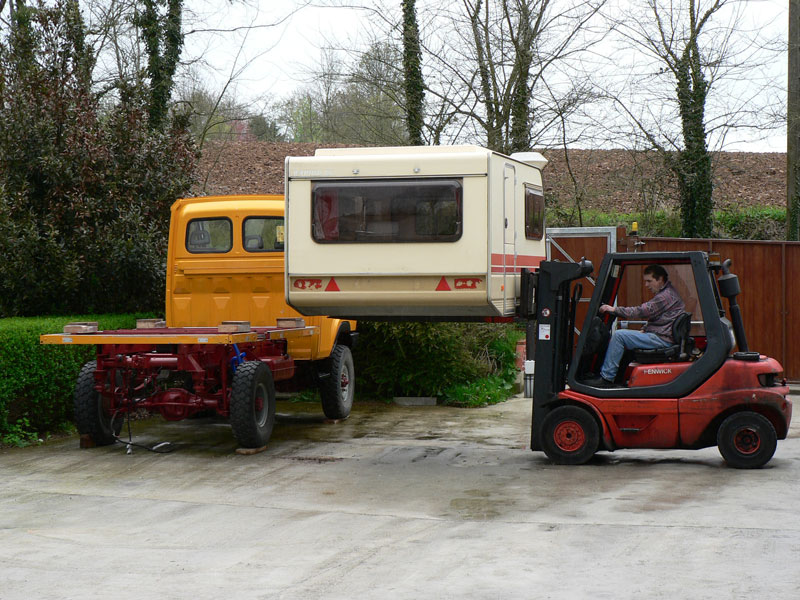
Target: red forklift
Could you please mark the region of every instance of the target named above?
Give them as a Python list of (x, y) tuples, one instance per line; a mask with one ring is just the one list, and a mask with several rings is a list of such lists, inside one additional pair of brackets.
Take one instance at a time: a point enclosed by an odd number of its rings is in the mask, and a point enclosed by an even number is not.
[[(523, 270), (520, 312), (527, 320), (527, 360), (535, 360), (535, 378), (526, 374), (526, 387), (533, 396), (532, 449), (541, 451), (558, 464), (585, 464), (600, 450), (612, 451), (625, 448), (699, 449), (716, 445), (728, 465), (737, 468), (760, 468), (773, 457), (778, 439), (785, 439), (790, 425), (792, 405), (781, 365), (774, 359), (749, 350), (736, 297), (740, 292), (738, 278), (730, 272), (730, 261), (720, 262), (719, 256), (698, 251), (680, 252), (609, 253), (603, 259), (576, 344), (576, 320), (584, 282), (593, 272), (593, 265), (587, 260), (576, 263), (544, 260), (536, 271)], [(674, 345), (658, 350), (625, 351), (614, 387), (594, 387), (588, 383), (599, 374), (613, 327), (633, 327), (635, 323), (614, 323), (616, 316), (598, 313), (601, 304), (614, 305), (624, 292), (628, 299), (641, 292), (642, 269), (651, 264), (663, 265), (686, 305), (686, 312), (673, 323)], [(728, 319), (721, 299), (728, 300)]]

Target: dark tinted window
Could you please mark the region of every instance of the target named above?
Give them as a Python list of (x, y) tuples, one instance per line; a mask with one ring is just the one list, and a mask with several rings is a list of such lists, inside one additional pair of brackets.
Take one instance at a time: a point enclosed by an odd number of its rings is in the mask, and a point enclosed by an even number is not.
[(462, 231), (462, 186), (460, 180), (450, 179), (422, 180), (352, 181), (317, 183), (312, 188), (312, 235), (316, 241), (326, 243), (380, 242), (451, 242), (460, 239)]
[(544, 233), (545, 204), (544, 199), (543, 192), (536, 188), (525, 185), (525, 233), (527, 239), (536, 240), (541, 240)]
[(280, 217), (249, 217), (245, 219), (243, 226), (243, 246), (246, 251), (251, 252), (267, 252), (282, 251), (284, 248), (284, 219)]
[(187, 250), (192, 253), (224, 253), (230, 251), (232, 247), (232, 222), (226, 218), (209, 218), (207, 219), (195, 219), (190, 221), (187, 226), (186, 243)]

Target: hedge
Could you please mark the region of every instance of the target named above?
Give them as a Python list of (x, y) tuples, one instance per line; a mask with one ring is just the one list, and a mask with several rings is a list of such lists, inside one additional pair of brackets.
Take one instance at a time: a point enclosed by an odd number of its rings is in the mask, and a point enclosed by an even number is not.
[(505, 400), (513, 394), (512, 385), (515, 375), (515, 342), (525, 334), (509, 324), (384, 322), (358, 321), (360, 336), (355, 351), (358, 396), (389, 398), (396, 396), (438, 396), (442, 403), (460, 406), (479, 406)]
[[(713, 211), (713, 238), (724, 239), (784, 240), (786, 235), (786, 209), (782, 207), (753, 206), (740, 208), (730, 208)], [(650, 237), (681, 237), (682, 225), (680, 211), (676, 209), (646, 211), (635, 211), (630, 213), (604, 212), (588, 208), (582, 211), (582, 226), (594, 226), (611, 227), (622, 226), (629, 227), (635, 220), (639, 225), (639, 235)], [(579, 225), (577, 212), (574, 207), (560, 205), (548, 207), (547, 220), (548, 227), (574, 227)]]
[(0, 319), (0, 443), (22, 445), (48, 433), (63, 429), (73, 418), (73, 388), (80, 368), (95, 355), (95, 346), (68, 346), (40, 345), (39, 334), (61, 332), (65, 324), (74, 321), (97, 321), (103, 329), (129, 328), (135, 326), (135, 319), (155, 317), (152, 313), (116, 315), (94, 315)]
[[(448, 323), (387, 323), (361, 322), (359, 326), (361, 337), (356, 353), (359, 396), (383, 397), (419, 395), (440, 397), (442, 403), (460, 406), (479, 406), (502, 401), (513, 394), (512, 387), (515, 371), (515, 342), (524, 334), (511, 325)], [(40, 345), (39, 334), (61, 332), (65, 323), (76, 321), (98, 321), (102, 330), (134, 327), (136, 319), (156, 317), (151, 313), (0, 319), (0, 443), (8, 445), (24, 445), (52, 432), (63, 430), (73, 419), (73, 389), (80, 367), (94, 357), (95, 346)]]

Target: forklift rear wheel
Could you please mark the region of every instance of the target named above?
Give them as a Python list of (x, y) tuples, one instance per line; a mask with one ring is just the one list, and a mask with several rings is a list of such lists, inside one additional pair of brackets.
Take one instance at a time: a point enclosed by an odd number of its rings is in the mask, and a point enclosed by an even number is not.
[(555, 408), (544, 419), (542, 433), (542, 447), (545, 453), (550, 459), (559, 464), (569, 464), (573, 465), (582, 464), (590, 460), (599, 447), (600, 433), (598, 424), (592, 415), (585, 409), (575, 406), (568, 405)]
[(741, 469), (762, 467), (770, 460), (776, 450), (777, 440), (777, 435), (774, 427), (768, 419), (762, 415), (751, 411), (744, 411), (733, 414), (725, 419), (718, 430), (717, 441), (720, 453), (730, 466)]
[(352, 406), (354, 395), (354, 365), (351, 351), (349, 347), (342, 345), (335, 345), (326, 365), (329, 375), (322, 379), (319, 386), (323, 412), (328, 419), (344, 419), (349, 416)]
[(275, 420), (275, 392), (273, 379), (269, 367), (260, 361), (249, 361), (239, 365), (233, 378), (230, 403), (230, 421), (234, 436), (240, 445), (245, 448), (259, 448), (266, 445), (271, 435)]
[(123, 424), (122, 416), (117, 416), (112, 425), (112, 416), (107, 404), (94, 388), (95, 382), (96, 361), (90, 361), (83, 366), (77, 380), (74, 395), (74, 402), (76, 426), (80, 434), (89, 434), (97, 446), (109, 445), (113, 443), (120, 432)]

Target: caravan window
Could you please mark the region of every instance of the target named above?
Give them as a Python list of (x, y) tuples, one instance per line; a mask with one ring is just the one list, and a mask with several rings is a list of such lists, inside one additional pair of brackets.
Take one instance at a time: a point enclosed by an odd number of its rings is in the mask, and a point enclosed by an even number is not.
[(186, 249), (192, 253), (226, 253), (232, 249), (232, 224), (229, 218), (208, 218), (206, 219), (193, 219), (187, 224), (186, 241)]
[(315, 241), (323, 243), (398, 242), (450, 242), (458, 240), (462, 233), (462, 183), (455, 179), (430, 179), (426, 180), (396, 180), (329, 182), (314, 184), (312, 192), (312, 234)]
[(525, 229), (526, 239), (535, 240), (541, 240), (543, 236), (544, 232), (545, 204), (542, 190), (528, 185), (525, 185)]

